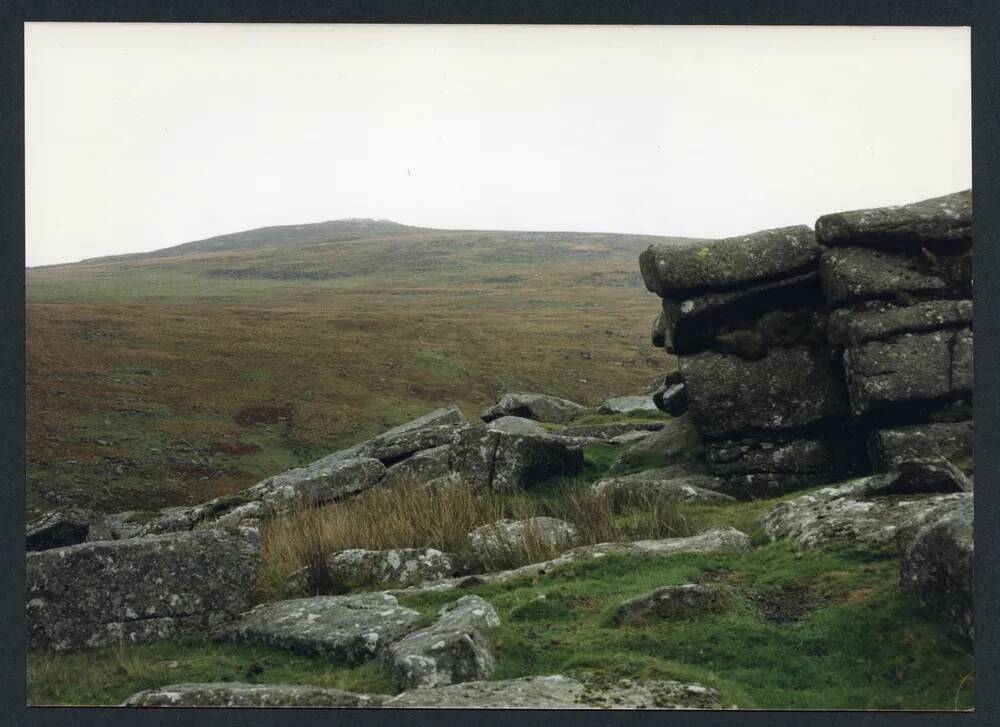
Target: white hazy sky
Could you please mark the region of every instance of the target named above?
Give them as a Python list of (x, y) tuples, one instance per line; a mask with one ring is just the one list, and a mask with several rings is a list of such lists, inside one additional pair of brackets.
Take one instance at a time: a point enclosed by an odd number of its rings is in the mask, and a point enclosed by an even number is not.
[(27, 265), (146, 250), (254, 227), (352, 217), (376, 217), (430, 227), (627, 232), (716, 238), (789, 224), (812, 224), (824, 212), (915, 201), (971, 186), (970, 34), (963, 28), (648, 27), (74, 24), (26, 24)]

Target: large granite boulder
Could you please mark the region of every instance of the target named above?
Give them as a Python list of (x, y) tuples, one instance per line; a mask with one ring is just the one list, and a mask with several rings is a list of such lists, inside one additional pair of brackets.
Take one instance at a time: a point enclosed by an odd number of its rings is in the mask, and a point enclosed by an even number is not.
[(387, 467), (419, 451), (448, 444), (452, 436), (457, 429), (468, 426), (468, 422), (457, 406), (449, 405), (395, 427), (338, 455), (353, 457), (368, 457), (380, 459)]
[(690, 413), (702, 435), (715, 438), (727, 438), (751, 433), (799, 429), (844, 416), (848, 411), (847, 395), (839, 369), (826, 352), (805, 346), (772, 350), (763, 359), (749, 360), (737, 356), (707, 351), (679, 359), (688, 392)]
[(708, 472), (702, 465), (694, 463), (680, 463), (663, 468), (646, 470), (633, 474), (603, 479), (591, 486), (593, 493), (609, 497), (616, 507), (672, 502), (718, 502), (733, 501), (732, 497), (716, 491), (722, 484), (718, 478)]
[(842, 346), (857, 346), (875, 340), (883, 340), (905, 333), (918, 333), (949, 328), (969, 328), (973, 319), (973, 305), (971, 300), (929, 300), (906, 306), (900, 306), (882, 301), (865, 302), (848, 309), (839, 309), (832, 312), (828, 319), (828, 333), (831, 343)]
[(305, 655), (325, 658), (338, 663), (355, 664), (383, 655), (390, 645), (416, 628), (421, 616), (414, 610), (400, 607), (393, 596), (383, 593), (364, 593), (348, 596), (320, 596), (262, 604), (246, 613), (237, 621), (220, 629), (216, 637), (232, 642), (262, 645), (289, 650)]
[(390, 647), (389, 656), (395, 683), (400, 690), (424, 687), (436, 687), (488, 678), (495, 668), (495, 658), (486, 634), (501, 623), (492, 605), (477, 596), (465, 596), (441, 608), (436, 623), (428, 627), (411, 633)]
[(599, 414), (614, 415), (640, 413), (658, 414), (659, 411), (651, 396), (622, 396), (620, 397), (612, 397), (603, 402), (598, 409)]
[(972, 200), (971, 189), (910, 204), (829, 214), (820, 217), (816, 222), (816, 239), (824, 245), (861, 245), (892, 250), (914, 250), (929, 243), (935, 244), (944, 249), (960, 248), (972, 238)]
[(519, 520), (506, 519), (478, 527), (469, 533), (467, 537), (469, 551), (474, 561), (488, 570), (497, 563), (503, 563), (524, 558), (534, 553), (542, 553), (544, 558), (567, 550), (578, 543), (577, 529), (573, 524), (556, 518), (542, 516)]
[(973, 455), (974, 434), (972, 421), (959, 421), (922, 424), (890, 428), (874, 431), (870, 437), (868, 447), (873, 466), (878, 473), (896, 469), (902, 461), (922, 457), (942, 457), (954, 462), (969, 458)]
[(509, 393), (502, 396), (490, 407), (482, 413), (481, 418), (486, 422), (505, 416), (517, 416), (543, 422), (560, 423), (567, 422), (584, 413), (586, 409), (582, 406), (566, 399), (546, 395), (520, 392), (522, 393)]
[(974, 572), (973, 505), (971, 498), (965, 497), (946, 507), (917, 518), (899, 532), (901, 587), (906, 591), (913, 594), (922, 605), (951, 622), (957, 634), (972, 643), (974, 636)]
[(615, 612), (612, 620), (615, 625), (642, 624), (654, 618), (663, 619), (682, 619), (723, 610), (731, 603), (731, 592), (726, 588), (718, 584), (686, 584), (678, 586), (665, 586), (648, 593), (624, 601)]
[(233, 682), (213, 683), (180, 683), (142, 691), (131, 696), (120, 706), (131, 707), (262, 707), (371, 708), (380, 706), (390, 697), (386, 695), (353, 693), (337, 689), (302, 685), (280, 684), (257, 684)]
[(457, 431), (451, 443), (451, 469), (464, 479), (469, 486), (476, 490), (513, 491), (527, 488), (551, 478), (579, 473), (583, 466), (583, 455), (581, 450), (571, 447), (551, 437), (528, 436), (471, 428)]
[(872, 341), (844, 351), (844, 362), (852, 412), (857, 415), (914, 402), (930, 402), (970, 395), (973, 383), (972, 352), (972, 334), (970, 328), (955, 331), (943, 330), (917, 334), (903, 334), (884, 341)]
[(333, 576), (348, 583), (371, 584), (388, 583), (410, 585), (454, 575), (459, 568), (453, 555), (433, 548), (401, 548), (382, 550), (349, 549), (341, 551), (328, 557), (328, 566)]
[(952, 283), (942, 272), (931, 267), (921, 257), (891, 253), (862, 247), (836, 247), (824, 252), (820, 260), (820, 275), (824, 292), (829, 303), (839, 305), (872, 299), (895, 300), (907, 297), (939, 297), (951, 293), (967, 292), (961, 281)]
[(814, 267), (821, 248), (817, 244), (812, 230), (804, 226), (796, 226), (761, 231), (750, 235), (678, 245), (651, 245), (640, 257), (640, 265), (644, 281), (648, 290), (662, 297), (676, 298), (709, 290), (744, 286), (749, 283), (769, 281), (802, 272)]
[(874, 496), (885, 485), (887, 476), (879, 475), (853, 481), (837, 487), (827, 488), (780, 503), (762, 516), (760, 521), (766, 534), (773, 539), (785, 538), (804, 548), (820, 547), (833, 544), (872, 547), (893, 547), (899, 529), (917, 517), (944, 508), (949, 508), (963, 499), (972, 499), (967, 493), (914, 495)]
[(380, 488), (389, 488), (404, 485), (418, 485), (449, 474), (450, 470), (450, 446), (447, 444), (435, 447), (417, 452), (406, 459), (387, 468), (383, 478), (378, 484)]
[(27, 557), (26, 585), (29, 647), (60, 651), (125, 642), (146, 642), (201, 634), (245, 610), (251, 604), (259, 562), (259, 537), (256, 531), (247, 530), (230, 533), (215, 528), (195, 532), (86, 543), (31, 553)]
[(720, 708), (718, 691), (696, 684), (687, 684), (671, 681), (644, 681), (622, 680), (615, 684), (592, 687), (568, 677), (556, 675), (527, 677), (509, 680), (469, 682), (442, 687), (414, 689), (387, 700), (383, 706), (394, 708), (487, 709), (714, 709)]

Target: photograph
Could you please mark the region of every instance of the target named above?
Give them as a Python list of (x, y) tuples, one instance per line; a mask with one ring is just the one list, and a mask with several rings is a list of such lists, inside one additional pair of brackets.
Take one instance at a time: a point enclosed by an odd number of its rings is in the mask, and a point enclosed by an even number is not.
[(220, 708), (575, 710), (841, 710), (967, 712), (975, 710), (972, 31), (969, 26), (24, 22), (25, 701), (37, 707)]

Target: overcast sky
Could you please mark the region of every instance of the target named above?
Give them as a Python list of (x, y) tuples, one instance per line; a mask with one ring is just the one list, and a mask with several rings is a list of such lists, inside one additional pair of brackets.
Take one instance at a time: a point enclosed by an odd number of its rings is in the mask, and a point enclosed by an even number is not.
[(915, 201), (971, 186), (971, 123), (969, 31), (958, 28), (870, 28), (28, 24), (26, 30), (27, 265), (39, 265), (151, 249), (254, 227), (370, 216), (429, 227), (628, 232), (718, 238), (788, 224), (811, 224), (824, 212)]

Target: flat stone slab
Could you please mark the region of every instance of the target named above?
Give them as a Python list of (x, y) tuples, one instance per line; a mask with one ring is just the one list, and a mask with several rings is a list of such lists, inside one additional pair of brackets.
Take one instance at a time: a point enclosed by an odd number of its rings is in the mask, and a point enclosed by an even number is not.
[(687, 684), (671, 681), (623, 681), (613, 686), (592, 688), (572, 678), (556, 675), (499, 681), (480, 681), (435, 688), (417, 689), (405, 692), (385, 702), (383, 706), (397, 708), (524, 709), (715, 709), (720, 707), (718, 691), (695, 684)]
[(609, 441), (621, 435), (636, 432), (640, 432), (646, 434), (661, 430), (666, 426), (666, 422), (637, 422), (615, 422), (606, 424), (590, 425), (577, 425), (564, 427), (558, 430), (558, 434), (569, 437), (583, 437)]
[(828, 331), (831, 342), (841, 346), (856, 346), (875, 340), (883, 340), (905, 333), (919, 333), (948, 328), (968, 328), (973, 322), (973, 304), (971, 300), (935, 300), (921, 302), (908, 306), (899, 306), (879, 301), (864, 303), (862, 310), (840, 309), (831, 313), (828, 319)]
[(928, 242), (957, 244), (971, 239), (973, 227), (971, 189), (906, 205), (857, 210), (823, 215), (816, 222), (816, 239), (824, 245), (864, 245), (886, 249), (909, 250)]
[(586, 411), (585, 407), (566, 399), (540, 394), (521, 392), (512, 392), (502, 396), (491, 406), (482, 413), (481, 418), (487, 423), (504, 416), (516, 416), (543, 422), (558, 423), (568, 422)]
[(553, 554), (572, 548), (578, 541), (577, 529), (573, 524), (556, 518), (542, 516), (521, 520), (505, 519), (476, 528), (468, 534), (467, 538), (469, 550), (477, 564), (489, 567), (497, 562), (509, 561), (510, 557), (529, 553), (536, 548)]
[(446, 476), (450, 471), (450, 446), (446, 444), (417, 452), (406, 459), (387, 468), (384, 476), (378, 484), (379, 487), (388, 488), (404, 485), (414, 485), (423, 484), (436, 478)]
[(659, 412), (651, 396), (624, 396), (620, 397), (614, 397), (607, 400), (598, 408), (598, 413), (614, 415), (617, 414), (628, 414), (642, 412), (655, 413)]
[(236, 622), (219, 631), (217, 637), (239, 643), (258, 644), (285, 649), (306, 655), (327, 658), (338, 663), (357, 664), (384, 654), (391, 643), (399, 640), (415, 628), (420, 618), (420, 614), (411, 609), (400, 607), (394, 597), (385, 593), (365, 593), (347, 596), (321, 596), (275, 602), (261, 605), (246, 613)]
[(664, 468), (648, 470), (624, 476), (604, 479), (591, 486), (594, 494), (607, 495), (617, 505), (626, 505), (662, 502), (721, 502), (734, 500), (730, 496), (716, 491), (721, 484), (718, 478), (696, 465), (684, 463)]
[(478, 596), (465, 596), (440, 608), (437, 621), (431, 626), (411, 633), (390, 647), (389, 657), (395, 682), (400, 690), (424, 687), (437, 687), (464, 682), (477, 681), (488, 678), (495, 668), (495, 658), (486, 633), (500, 625), (500, 620), (493, 606)]
[(259, 563), (259, 536), (255, 530), (232, 533), (213, 529), (189, 532), (113, 541), (96, 541), (27, 554), (26, 587), (29, 647), (60, 651), (125, 642), (147, 642), (200, 634), (235, 617), (251, 605)]
[(773, 539), (785, 538), (804, 548), (820, 547), (833, 544), (884, 547), (894, 545), (898, 530), (915, 518), (937, 509), (950, 507), (965, 498), (971, 498), (971, 494), (919, 495), (906, 496), (866, 497), (870, 489), (876, 489), (885, 482), (884, 475), (864, 478), (831, 488), (827, 488), (778, 504), (764, 515), (760, 521), (766, 534)]
[(390, 429), (346, 451), (352, 457), (369, 457), (377, 459), (388, 465), (416, 452), (448, 444), (453, 434), (457, 429), (469, 425), (458, 406), (450, 405), (433, 411)]
[(490, 421), (487, 426), (488, 430), (522, 435), (548, 437), (551, 433), (535, 420), (517, 416), (507, 415)]
[(942, 297), (952, 291), (956, 294), (964, 292), (963, 286), (954, 286), (940, 274), (934, 274), (921, 257), (893, 253), (861, 247), (838, 247), (829, 249), (820, 257), (820, 276), (824, 292), (829, 303), (835, 305), (843, 305), (856, 301), (877, 299), (892, 300), (902, 295), (932, 297)]
[(180, 683), (138, 692), (127, 699), (121, 706), (130, 707), (319, 707), (364, 708), (380, 707), (390, 696), (385, 695), (353, 693), (333, 688), (283, 684), (255, 684), (231, 682), (215, 683)]
[(726, 289), (778, 279), (807, 271), (814, 266), (821, 250), (811, 229), (805, 226), (794, 226), (767, 230), (736, 237), (677, 245), (652, 245), (640, 255), (640, 266), (647, 289), (661, 297), (677, 298), (718, 289)]

